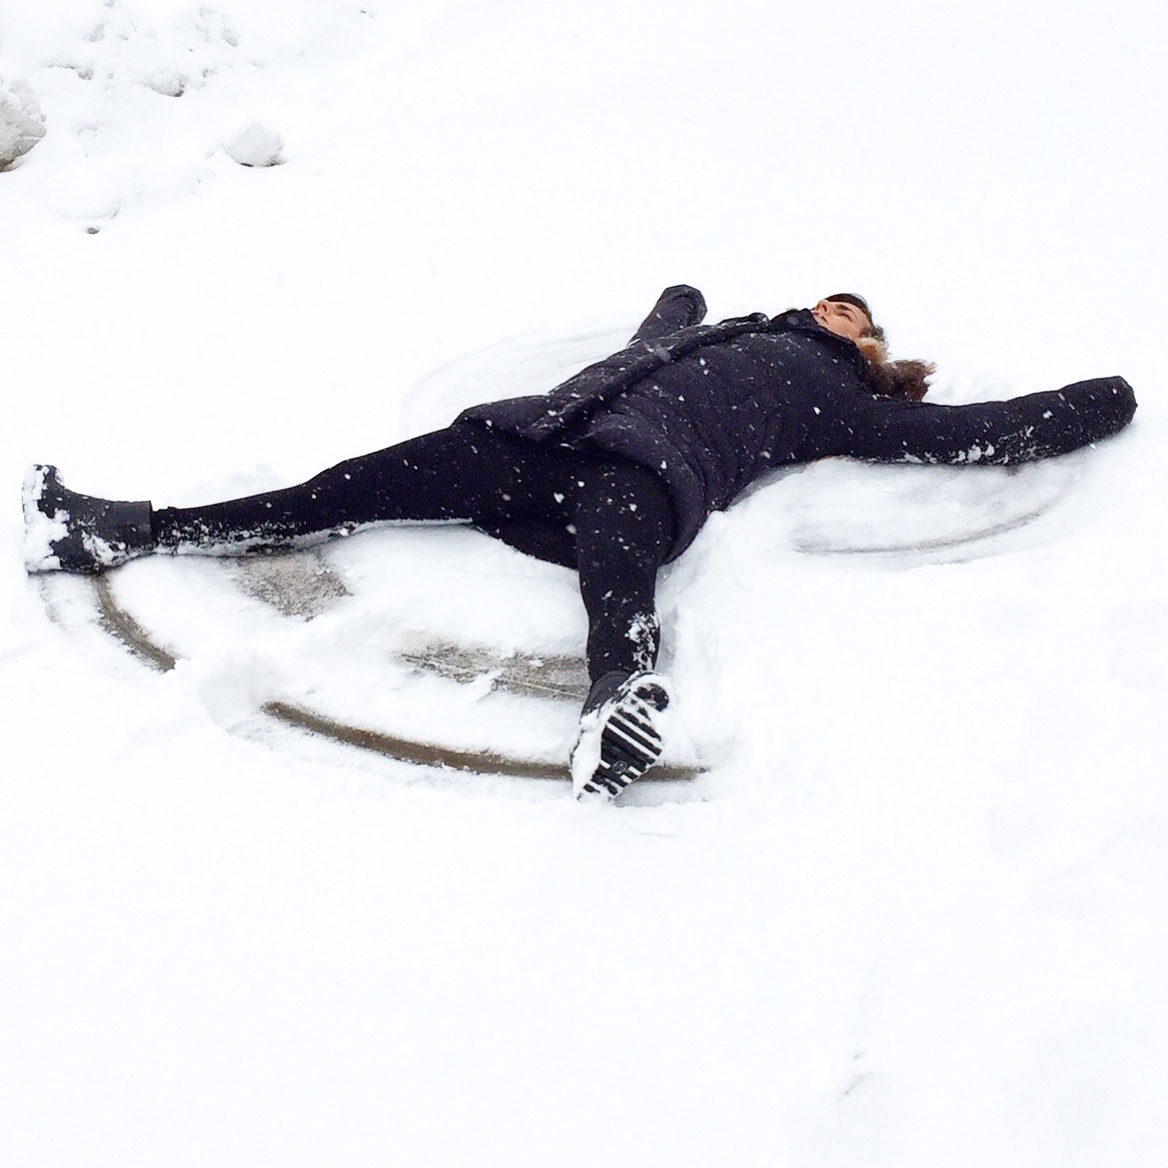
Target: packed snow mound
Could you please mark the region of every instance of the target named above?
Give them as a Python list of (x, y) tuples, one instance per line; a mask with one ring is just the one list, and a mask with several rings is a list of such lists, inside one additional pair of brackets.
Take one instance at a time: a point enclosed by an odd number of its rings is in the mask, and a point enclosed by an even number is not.
[(22, 79), (6, 81), (0, 76), (0, 170), (6, 169), (14, 162), (33, 148), (46, 134), (45, 118), (32, 87)]
[(71, 72), (84, 82), (94, 82), (97, 100), (138, 84), (165, 96), (180, 97), (188, 87), (198, 87), (237, 58), (238, 35), (231, 19), (205, 5), (193, 11), (187, 6), (151, 5), (150, 17), (117, 1), (74, 0), (45, 12), (26, 12), (13, 19), (10, 39), (32, 65)]
[(279, 132), (267, 125), (257, 122), (241, 129), (223, 144), (225, 151), (235, 162), (247, 167), (268, 167), (278, 165), (283, 162), (284, 142)]

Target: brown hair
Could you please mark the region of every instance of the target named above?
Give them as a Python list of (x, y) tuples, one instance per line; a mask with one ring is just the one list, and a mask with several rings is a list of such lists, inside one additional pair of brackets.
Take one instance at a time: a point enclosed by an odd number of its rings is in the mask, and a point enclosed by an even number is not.
[(920, 401), (928, 391), (928, 378), (936, 369), (932, 363), (914, 359), (891, 361), (887, 360), (887, 349), (882, 336), (874, 330), (870, 333), (861, 337), (855, 342), (865, 360), (867, 382), (872, 391), (883, 396), (910, 401)]

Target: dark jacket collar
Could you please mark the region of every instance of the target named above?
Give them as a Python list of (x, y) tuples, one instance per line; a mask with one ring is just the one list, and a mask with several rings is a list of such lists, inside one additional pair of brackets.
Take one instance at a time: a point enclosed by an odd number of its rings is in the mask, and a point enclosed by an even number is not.
[(771, 332), (797, 332), (811, 335), (847, 356), (862, 374), (866, 371), (867, 366), (863, 356), (854, 342), (847, 338), (838, 335), (820, 325), (809, 309), (791, 309), (771, 318)]

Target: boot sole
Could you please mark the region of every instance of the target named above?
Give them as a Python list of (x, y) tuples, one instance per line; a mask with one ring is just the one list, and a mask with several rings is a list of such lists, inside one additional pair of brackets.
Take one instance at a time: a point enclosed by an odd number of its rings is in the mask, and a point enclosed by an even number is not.
[(630, 785), (642, 777), (659, 759), (663, 750), (663, 739), (654, 721), (654, 715), (663, 711), (669, 704), (668, 693), (655, 679), (640, 680), (625, 694), (616, 698), (600, 732), (600, 761), (593, 775), (581, 784), (579, 796), (600, 797), (607, 800), (615, 799)]

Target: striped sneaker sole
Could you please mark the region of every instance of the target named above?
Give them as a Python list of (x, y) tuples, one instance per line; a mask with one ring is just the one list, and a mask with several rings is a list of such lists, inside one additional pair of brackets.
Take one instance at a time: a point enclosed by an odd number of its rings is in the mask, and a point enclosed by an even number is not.
[(663, 687), (654, 681), (646, 679), (637, 684), (626, 694), (616, 699), (601, 728), (600, 761), (594, 774), (582, 784), (580, 793), (614, 799), (658, 761), (663, 749), (663, 741), (653, 716), (667, 707), (669, 698)]

